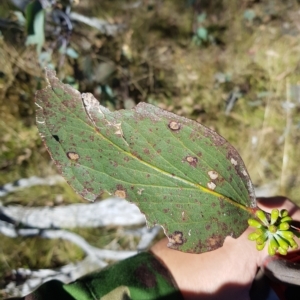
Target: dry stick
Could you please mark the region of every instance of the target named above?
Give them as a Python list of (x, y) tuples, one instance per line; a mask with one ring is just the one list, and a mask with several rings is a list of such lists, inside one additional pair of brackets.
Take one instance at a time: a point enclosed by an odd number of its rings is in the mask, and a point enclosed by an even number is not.
[[(90, 227), (109, 226), (107, 225), (118, 226), (122, 226), (141, 225), (145, 224), (145, 218), (136, 206), (123, 199), (115, 198), (111, 198), (98, 202), (82, 204), (73, 204), (65, 206), (49, 207), (40, 207), (36, 208), (32, 207), (12, 206), (2, 206), (0, 201), (0, 213), (12, 219), (16, 222), (22, 223), (35, 228), (59, 228)], [(53, 185), (66, 182), (60, 175), (53, 175), (45, 178), (34, 176), (18, 180), (12, 183), (8, 183), (0, 187), (0, 197), (6, 196), (7, 194), (26, 188), (38, 185)]]
[(99, 259), (120, 260), (125, 259), (136, 254), (136, 251), (116, 251), (112, 250), (100, 249), (90, 245), (87, 241), (78, 235), (74, 233), (64, 230), (42, 230), (40, 236), (45, 238), (52, 239), (60, 239), (67, 240), (75, 244), (79, 247), (89, 256), (93, 258)]
[(40, 177), (34, 176), (28, 178), (24, 178), (17, 180), (14, 182), (5, 184), (1, 186), (0, 187), (0, 197), (3, 197), (10, 193), (17, 191), (21, 189), (39, 185), (49, 185), (51, 186), (57, 184), (64, 183), (65, 181), (63, 177), (59, 175), (51, 175), (44, 178)]
[[(36, 229), (88, 227), (115, 226), (120, 226), (145, 225), (145, 218), (136, 206), (123, 199), (115, 198), (111, 198), (99, 202), (83, 204), (74, 204), (66, 206), (50, 207), (40, 207), (36, 208), (17, 206), (8, 206), (4, 207), (0, 205), (0, 220), (16, 224), (20, 223), (26, 226)], [(37, 185), (47, 184), (52, 185), (65, 180), (61, 177), (57, 175), (45, 178), (41, 178), (33, 176), (27, 179), (22, 179), (15, 182), (6, 184), (0, 188), (0, 196), (20, 189), (26, 187)], [(133, 233), (141, 237), (138, 247), (139, 251), (143, 250), (149, 247), (149, 246), (160, 230), (160, 227), (155, 227), (151, 229), (145, 227), (138, 229)]]
[[(7, 287), (5, 291), (16, 296), (20, 294), (24, 295), (29, 293), (42, 283), (51, 279), (56, 279), (64, 282), (68, 282), (86, 274), (96, 269), (100, 269), (108, 265), (104, 260), (106, 259), (113, 260), (121, 260), (129, 257), (135, 255), (138, 251), (118, 251), (103, 249), (99, 249), (90, 245), (87, 241), (77, 234), (64, 230), (42, 229), (37, 229), (33, 228), (27, 229), (17, 229), (14, 224), (3, 221), (0, 220), (0, 233), (6, 236), (13, 238), (20, 236), (27, 237), (39, 236), (43, 238), (52, 239), (61, 239), (69, 241), (76, 245), (84, 251), (87, 256), (83, 261), (75, 265), (66, 265), (57, 271), (53, 270), (39, 270), (39, 274), (38, 279), (34, 278), (29, 278), (22, 287), (16, 287), (14, 283), (10, 283)], [(13, 272), (20, 274), (20, 271), (23, 275), (25, 271), (21, 269)], [(33, 273), (29, 269), (26, 273), (37, 275), (37, 273)]]
[(21, 236), (25, 237), (29, 237), (38, 236), (49, 239), (60, 239), (67, 240), (75, 244), (85, 252), (89, 256), (96, 259), (100, 259), (121, 260), (127, 258), (136, 254), (136, 251), (118, 251), (102, 249), (99, 249), (90, 245), (85, 239), (78, 235), (72, 232), (66, 230), (44, 229), (37, 229), (33, 228), (27, 229), (18, 229), (12, 224), (2, 221), (0, 221), (0, 233), (9, 237), (14, 238)]
[(89, 257), (87, 257), (79, 262), (74, 264), (72, 263), (61, 267), (56, 269), (41, 269), (33, 271), (28, 269), (20, 268), (16, 270), (12, 270), (12, 274), (16, 277), (26, 279), (25, 284), (20, 285), (15, 282), (11, 282), (5, 287), (4, 292), (12, 296), (24, 296), (30, 293), (40, 285), (47, 281), (52, 280), (58, 280), (65, 283), (68, 283), (77, 279), (82, 276), (83, 276), (100, 268), (106, 267), (107, 263), (93, 260)]
[[(15, 229), (14, 224), (22, 224), (32, 228), (34, 236), (38, 230), (42, 230), (52, 228), (75, 228), (111, 226), (124, 226), (141, 225), (145, 224), (145, 220), (144, 216), (135, 205), (131, 204), (123, 199), (111, 198), (99, 202), (87, 204), (74, 204), (66, 206), (56, 207), (26, 208), (28, 207), (16, 206), (0, 207), (0, 219), (11, 223), (12, 229)], [(142, 237), (137, 248), (139, 251), (147, 249), (162, 228), (158, 226), (149, 229), (145, 226), (132, 232), (133, 234)], [(13, 237), (16, 237), (15, 233), (4, 232), (8, 227), (2, 226), (3, 234)], [(27, 235), (30, 229), (26, 229)]]
[[(106, 267), (107, 263), (101, 259), (108, 257), (111, 258), (112, 256), (117, 258), (120, 255), (116, 251), (108, 252), (104, 249), (105, 253), (101, 253), (100, 249), (97, 249), (88, 244), (83, 238), (73, 233), (62, 230), (56, 230), (58, 231), (51, 230), (29, 229), (16, 229), (15, 225), (4, 221), (0, 221), (0, 233), (6, 236), (13, 238), (20, 236), (26, 237), (39, 236), (46, 238), (60, 238), (68, 240), (74, 243), (82, 249), (87, 255), (85, 259), (77, 264), (73, 264), (67, 265), (57, 270), (44, 270), (34, 271), (22, 269), (13, 270), (13, 274), (17, 274), (27, 279), (24, 284), (17, 287), (15, 282), (10, 282), (5, 289), (5, 292), (14, 296), (26, 295), (44, 282), (52, 279), (56, 279), (65, 282), (69, 282), (96, 269)], [(103, 257), (99, 258), (103, 254)]]
[[(34, 278), (28, 278), (23, 285), (17, 287), (15, 282), (11, 282), (4, 290), (11, 295), (17, 296), (27, 294), (33, 290), (39, 285), (48, 280), (53, 279), (61, 280), (63, 282), (69, 282), (96, 269), (105, 267), (108, 264), (102, 259), (119, 260), (135, 255), (137, 251), (115, 251), (103, 249), (99, 249), (90, 245), (85, 239), (74, 233), (65, 230), (53, 229), (63, 227), (73, 228), (78, 227), (94, 227), (114, 225), (114, 226), (145, 225), (145, 219), (136, 206), (123, 199), (111, 198), (99, 202), (83, 204), (74, 204), (66, 206), (52, 207), (44, 207), (34, 208), (18, 206), (9, 206), (5, 207), (0, 205), (0, 234), (13, 238), (20, 236), (27, 237), (38, 236), (51, 239), (65, 239), (75, 244), (83, 250), (87, 255), (84, 260), (74, 265), (73, 264), (67, 265), (57, 270), (43, 270), (35, 271), (20, 269), (13, 271), (19, 275), (29, 276)], [(52, 185), (65, 181), (62, 177), (56, 175), (45, 178), (33, 177), (6, 184), (0, 187), (0, 197), (20, 189), (37, 185)], [(160, 230), (159, 226), (149, 229), (145, 227), (127, 233), (136, 235), (141, 237), (140, 243), (137, 247), (139, 251), (147, 249)], [(22, 224), (23, 228), (19, 229), (15, 226)], [(24, 228), (25, 225), (32, 228)]]
[(82, 228), (91, 227), (118, 226), (145, 225), (145, 217), (136, 206), (123, 199), (111, 198), (98, 202), (83, 204), (73, 204), (65, 206), (49, 207), (32, 207), (12, 206), (0, 207), (0, 213), (12, 219), (16, 222), (21, 223), (34, 228), (73, 228), (78, 227)]
[(285, 194), (288, 183), (288, 177), (289, 155), (290, 146), (289, 139), (292, 124), (291, 109), (290, 105), (291, 105), (290, 85), (288, 80), (286, 80), (286, 107), (285, 105), (286, 111), (286, 126), (284, 134), (284, 144), (282, 161), (282, 165), (281, 176), (280, 185), (281, 193)]
[[(271, 96), (269, 96), (271, 95), (267, 96), (267, 99), (264, 112), (264, 117), (262, 126), (260, 131), (258, 135), (258, 139), (257, 150), (256, 152), (258, 156), (255, 161), (257, 170), (258, 173), (261, 178), (265, 177), (265, 176), (259, 167), (259, 165), (256, 161), (261, 162), (261, 152), (264, 147), (265, 149), (265, 130), (267, 127), (269, 119), (269, 117), (271, 113)], [(271, 65), (272, 65), (271, 60), (271, 55), (267, 53), (267, 62), (269, 74), (269, 78), (272, 78), (272, 74)], [(271, 82), (269, 85), (269, 90), (273, 90), (271, 88)]]
[(112, 24), (104, 20), (98, 18), (90, 17), (85, 16), (75, 12), (71, 12), (69, 16), (72, 21), (76, 21), (80, 22), (97, 29), (101, 32), (108, 35), (113, 36), (125, 29), (125, 25), (123, 24)]

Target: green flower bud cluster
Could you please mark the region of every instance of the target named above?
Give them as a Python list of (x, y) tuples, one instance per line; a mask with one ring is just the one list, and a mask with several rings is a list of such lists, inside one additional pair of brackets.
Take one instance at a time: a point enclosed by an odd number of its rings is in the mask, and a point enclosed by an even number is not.
[(259, 220), (250, 218), (247, 223), (252, 227), (256, 228), (256, 230), (248, 235), (248, 239), (252, 241), (256, 241), (256, 246), (257, 250), (263, 250), (269, 240), (268, 247), (268, 252), (270, 256), (274, 255), (277, 251), (282, 255), (286, 255), (289, 248), (297, 250), (298, 246), (294, 239), (294, 234), (290, 227), (290, 224), (293, 219), (288, 215), (288, 211), (284, 209), (280, 211), (280, 213), (278, 209), (273, 209), (268, 219), (264, 211), (258, 210), (256, 212), (256, 216)]

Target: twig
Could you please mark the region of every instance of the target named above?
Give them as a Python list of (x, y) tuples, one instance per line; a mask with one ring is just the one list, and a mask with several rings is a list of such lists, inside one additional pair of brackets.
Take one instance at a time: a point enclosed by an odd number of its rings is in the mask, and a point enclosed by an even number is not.
[(113, 36), (125, 28), (125, 24), (112, 24), (107, 22), (107, 21), (92, 17), (87, 17), (78, 13), (74, 12), (71, 12), (69, 16), (72, 21), (76, 21), (80, 22), (97, 29), (101, 32), (107, 35)]
[(143, 3), (143, 1), (139, 0), (140, 1), (136, 1), (132, 3), (123, 5), (123, 7), (122, 5), (123, 9), (135, 9), (140, 7)]
[(291, 96), (290, 94), (291, 88), (289, 83), (287, 79), (286, 84), (286, 125), (284, 135), (284, 144), (282, 162), (281, 176), (280, 185), (281, 191), (284, 195), (286, 192), (287, 187), (288, 183), (288, 173), (290, 145), (290, 133), (292, 125), (292, 116), (290, 104), (291, 104)]

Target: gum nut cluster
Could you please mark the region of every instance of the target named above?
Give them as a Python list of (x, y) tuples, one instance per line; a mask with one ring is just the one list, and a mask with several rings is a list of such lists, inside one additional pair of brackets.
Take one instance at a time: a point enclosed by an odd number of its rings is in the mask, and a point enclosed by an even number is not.
[(290, 224), (293, 219), (289, 216), (287, 210), (283, 210), (273, 209), (270, 215), (269, 221), (264, 211), (258, 210), (256, 211), (256, 215), (259, 220), (250, 218), (248, 221), (249, 226), (257, 228), (256, 230), (248, 235), (248, 239), (252, 241), (256, 241), (256, 246), (257, 250), (262, 250), (269, 240), (268, 247), (268, 252), (270, 256), (274, 255), (277, 251), (282, 255), (286, 255), (289, 248), (297, 250), (298, 246), (294, 239), (294, 234), (290, 228)]

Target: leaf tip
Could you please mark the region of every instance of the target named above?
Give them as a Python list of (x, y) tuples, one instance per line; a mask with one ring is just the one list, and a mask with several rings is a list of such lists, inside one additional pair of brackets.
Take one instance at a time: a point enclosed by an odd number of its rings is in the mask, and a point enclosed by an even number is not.
[(56, 78), (56, 74), (55, 70), (51, 69), (46, 67), (45, 70), (45, 77), (48, 85), (51, 85), (51, 81), (55, 78)]

